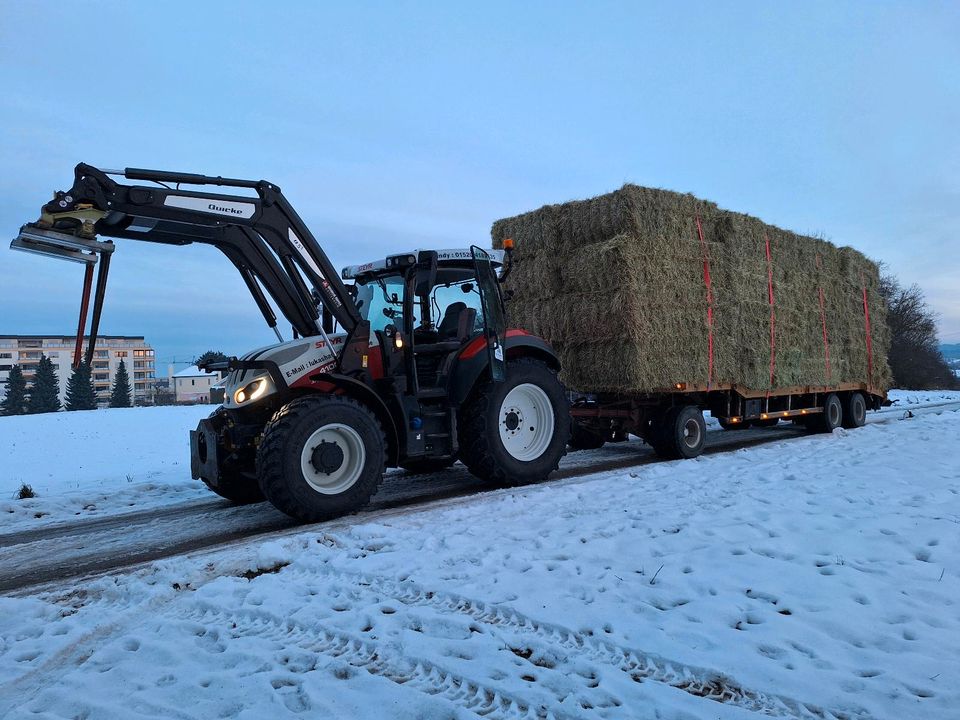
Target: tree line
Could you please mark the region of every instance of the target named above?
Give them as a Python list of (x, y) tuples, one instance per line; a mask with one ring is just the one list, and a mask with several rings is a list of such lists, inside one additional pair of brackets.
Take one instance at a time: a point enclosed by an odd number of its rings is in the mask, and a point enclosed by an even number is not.
[[(75, 367), (68, 381), (65, 401), (62, 405), (59, 396), (59, 379), (52, 361), (42, 353), (33, 381), (28, 387), (20, 365), (15, 365), (11, 368), (4, 398), (0, 403), (0, 411), (4, 415), (17, 415), (56, 412), (62, 408), (69, 411), (94, 410), (98, 407), (95, 388), (90, 367), (84, 361)], [(115, 377), (108, 407), (133, 407), (129, 376), (124, 362), (121, 358)]]

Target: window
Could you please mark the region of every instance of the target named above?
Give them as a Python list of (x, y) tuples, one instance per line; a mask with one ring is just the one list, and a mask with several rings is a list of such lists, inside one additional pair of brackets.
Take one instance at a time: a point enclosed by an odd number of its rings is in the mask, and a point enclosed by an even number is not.
[(93, 365), (95, 369), (108, 369), (109, 363), (105, 361), (95, 361)]
[(0, 359), (12, 359), (12, 353), (0, 353)]
[(140, 357), (140, 358), (147, 357), (154, 357), (154, 352), (151, 348), (150, 350), (134, 350), (133, 355), (135, 358)]
[(114, 357), (120, 357), (124, 358), (128, 356), (128, 352), (126, 351), (115, 351), (114, 355), (116, 356)]
[(42, 347), (42, 340), (28, 340), (22, 339), (18, 341), (18, 346), (22, 348), (38, 348)]
[(403, 309), (402, 304), (404, 289), (403, 279), (399, 275), (378, 280), (372, 280), (366, 284), (358, 285), (357, 301), (360, 305), (360, 314), (371, 323), (371, 331), (381, 331), (389, 324), (394, 324), (398, 329), (403, 329)]
[(94, 373), (94, 381), (109, 381), (109, 377), (108, 373)]
[(13, 366), (11, 365), (0, 365), (0, 371), (7, 371), (11, 370)]
[(139, 390), (142, 391), (146, 389), (146, 386), (144, 382), (136, 382), (135, 385), (135, 390)]
[(105, 350), (95, 350), (94, 355), (95, 358), (101, 358), (105, 359), (109, 358), (109, 351)]

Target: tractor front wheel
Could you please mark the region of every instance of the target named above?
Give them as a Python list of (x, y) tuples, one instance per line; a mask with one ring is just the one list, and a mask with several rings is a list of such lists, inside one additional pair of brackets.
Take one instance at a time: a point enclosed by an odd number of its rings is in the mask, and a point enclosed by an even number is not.
[(257, 454), (257, 470), (259, 485), (267, 499), (282, 512), (301, 520), (313, 522), (347, 513), (362, 507), (374, 492), (381, 481), (386, 459), (386, 439), (377, 418), (366, 406), (348, 396), (324, 395), (298, 398), (283, 406), (267, 424)]
[(542, 481), (557, 467), (570, 438), (570, 418), (568, 400), (555, 372), (542, 361), (531, 358), (520, 358), (507, 362), (505, 381), (481, 380), (467, 403), (461, 408), (458, 425), (458, 436), (461, 460), (474, 475), (492, 484), (507, 486)]

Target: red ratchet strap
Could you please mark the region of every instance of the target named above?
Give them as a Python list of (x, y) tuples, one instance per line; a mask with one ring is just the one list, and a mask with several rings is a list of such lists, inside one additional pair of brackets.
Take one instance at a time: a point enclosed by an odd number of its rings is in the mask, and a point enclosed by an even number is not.
[(775, 340), (775, 307), (773, 283), (771, 249), (768, 235), (765, 233), (766, 258), (768, 273), (768, 298), (770, 310), (770, 384), (772, 389), (774, 383), (776, 351)]
[(710, 262), (708, 246), (703, 235), (702, 226), (700, 217), (697, 214), (696, 219), (697, 229), (703, 257), (703, 267), (704, 281), (706, 289), (707, 311), (708, 339), (708, 351), (709, 355), (708, 366), (708, 381), (707, 388), (708, 390), (712, 387), (714, 359), (713, 320), (713, 301), (710, 268)]
[[(825, 356), (826, 377), (828, 381), (831, 379), (831, 373), (829, 347), (827, 328), (825, 316), (825, 299), (822, 284), (818, 287), (819, 295), (819, 300)], [(818, 252), (816, 258), (816, 263), (818, 270), (822, 270), (822, 262), (820, 254)]]
[(861, 276), (863, 299), (863, 304), (865, 319), (866, 351), (867, 349), (867, 362), (868, 382), (872, 381), (872, 339), (869, 310), (867, 291), (863, 274)]

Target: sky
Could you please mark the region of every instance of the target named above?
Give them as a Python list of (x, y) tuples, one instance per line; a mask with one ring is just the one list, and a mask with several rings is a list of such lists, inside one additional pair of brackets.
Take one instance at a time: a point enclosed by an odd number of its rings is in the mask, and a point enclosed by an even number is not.
[[(12, 239), (57, 189), (69, 188), (77, 161), (105, 168), (142, 167), (267, 180), (278, 183), (338, 267), (409, 249), (488, 245), (491, 221), (551, 203), (594, 196), (631, 182), (689, 192), (797, 232), (818, 234), (885, 262), (902, 283), (919, 283), (936, 313), (943, 342), (960, 342), (960, 4), (944, 2), (626, 2), (428, 3), (96, 2), (64, 3), (0, 0), (0, 151), (6, 170), (0, 177), (0, 237)], [(217, 251), (205, 246), (166, 247), (121, 240), (114, 256), (101, 333), (145, 336), (157, 351), (159, 373), (210, 348), (237, 355), (273, 339), (235, 270)], [(9, 251), (0, 246), (0, 334), (72, 334), (83, 280), (81, 266)]]

